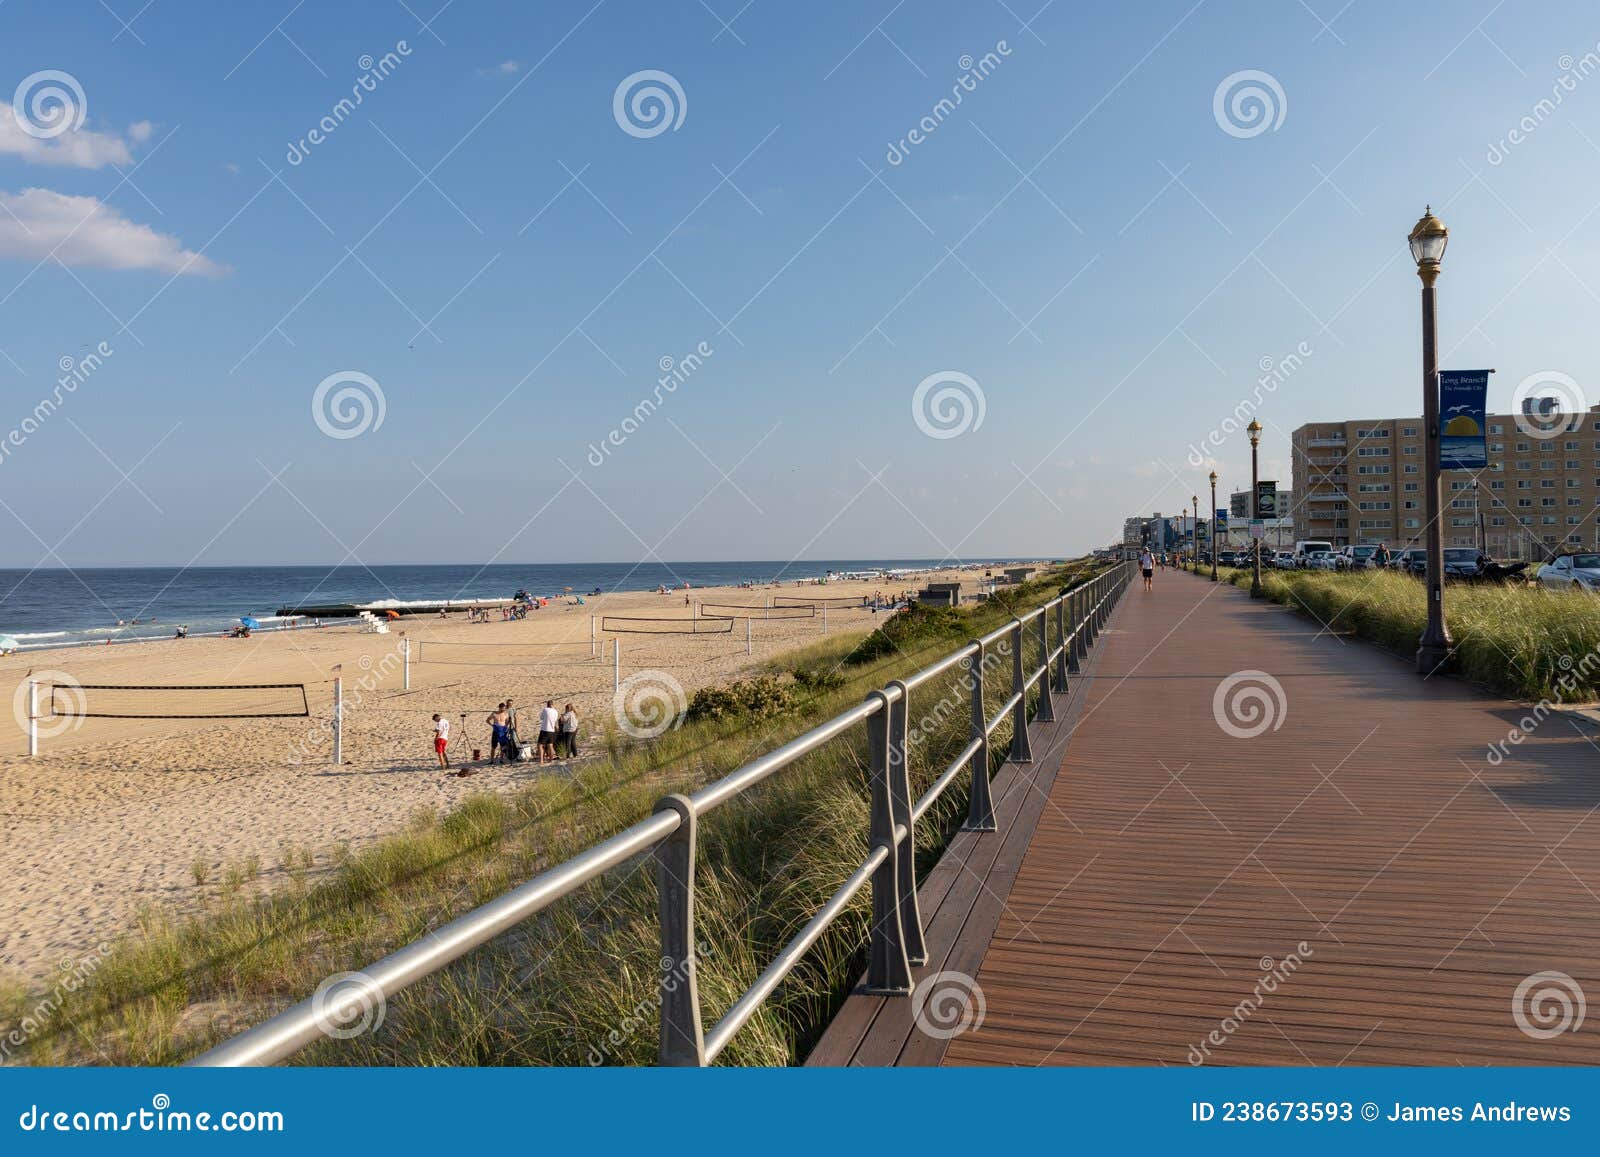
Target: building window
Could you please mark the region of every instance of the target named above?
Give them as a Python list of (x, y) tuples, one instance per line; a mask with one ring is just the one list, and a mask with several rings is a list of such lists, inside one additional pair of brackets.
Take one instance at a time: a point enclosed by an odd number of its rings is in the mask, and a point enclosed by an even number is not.
[(1405, 464), (1403, 467), (1403, 473), (1408, 474), (1415, 474), (1419, 473), (1419, 467), (1413, 464)]
[[(1418, 428), (1413, 426), (1402, 427), (1402, 434), (1407, 437), (1416, 437), (1419, 432)], [(1498, 432), (1498, 427), (1491, 427), (1491, 432)]]

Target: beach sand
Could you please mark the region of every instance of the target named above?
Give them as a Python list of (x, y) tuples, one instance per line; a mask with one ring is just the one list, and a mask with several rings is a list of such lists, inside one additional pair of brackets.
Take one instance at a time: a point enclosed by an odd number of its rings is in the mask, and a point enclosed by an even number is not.
[[(467, 779), (441, 774), (432, 751), (431, 715), (450, 718), (452, 764), (488, 745), (484, 717), (502, 698), (515, 698), (522, 739), (531, 741), (544, 700), (574, 704), (582, 722), (579, 750), (613, 724), (612, 641), (621, 640), (623, 680), (647, 671), (662, 672), (685, 690), (726, 681), (822, 636), (823, 618), (754, 620), (753, 655), (746, 656), (744, 620), (724, 635), (600, 634), (601, 660), (590, 657), (590, 614), (689, 617), (683, 591), (592, 596), (584, 607), (555, 602), (515, 622), (469, 623), (464, 616), (401, 619), (388, 634), (362, 634), (347, 626), (258, 633), (249, 639), (204, 638), (26, 653), (0, 658), (0, 686), (16, 689), (14, 719), (0, 719), (0, 958), (0, 963), (34, 979), (128, 930), (139, 906), (152, 904), (188, 910), (201, 899), (191, 865), (204, 862), (212, 890), (225, 869), (259, 857), (261, 889), (282, 881), (284, 848), (309, 849), (327, 867), (341, 844), (356, 849), (402, 827), (419, 808), (446, 810), (471, 793), (515, 790), (542, 775), (565, 775), (563, 766), (478, 764)], [(73, 677), (82, 684), (190, 684), (305, 683), (309, 718), (197, 720), (46, 719), (37, 758), (25, 757), (26, 683), (30, 668), (37, 678)], [(845, 598), (903, 589), (885, 582), (832, 582), (820, 587), (703, 588), (689, 592), (697, 603), (763, 605), (769, 596)], [(345, 700), (342, 765), (331, 764), (332, 667), (342, 666)], [(828, 608), (828, 631), (865, 631), (883, 619), (865, 608)], [(164, 710), (214, 709), (217, 693), (173, 694)], [(411, 691), (402, 691), (401, 630), (412, 646)], [(113, 702), (109, 693), (85, 692), (87, 710)], [(939, 576), (977, 579), (970, 571)]]

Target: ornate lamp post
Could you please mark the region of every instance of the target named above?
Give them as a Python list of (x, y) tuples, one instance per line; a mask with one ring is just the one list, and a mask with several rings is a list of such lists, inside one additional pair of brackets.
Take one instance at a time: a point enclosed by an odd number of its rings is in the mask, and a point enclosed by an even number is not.
[(1428, 207), (1407, 238), (1422, 286), (1423, 419), (1425, 439), (1425, 483), (1427, 623), (1416, 654), (1417, 671), (1425, 675), (1434, 673), (1450, 659), (1453, 643), (1445, 624), (1443, 598), (1442, 530), (1440, 524), (1440, 430), (1437, 376), (1437, 340), (1435, 306), (1435, 286), (1448, 240), (1448, 230)]
[(1211, 471), (1209, 475), (1211, 494), (1212, 531), (1210, 536), (1211, 546), (1211, 570), (1210, 577), (1213, 582), (1218, 582), (1218, 561), (1219, 545), (1216, 524), (1216, 493), (1217, 475), (1215, 471)]
[[(1258, 421), (1253, 418), (1247, 429), (1250, 442), (1252, 459), (1250, 505), (1252, 523), (1259, 519), (1258, 490), (1258, 446), (1262, 428)], [(1261, 549), (1263, 538), (1253, 538), (1254, 530), (1251, 526), (1252, 540), (1253, 568), (1250, 594), (1252, 598), (1262, 598), (1264, 594), (1261, 578)]]
[(1200, 549), (1198, 513), (1198, 499), (1196, 495), (1191, 495), (1191, 502), (1193, 517), (1191, 539), (1191, 563), (1190, 567), (1191, 573), (1198, 574), (1200, 568), (1199, 557)]

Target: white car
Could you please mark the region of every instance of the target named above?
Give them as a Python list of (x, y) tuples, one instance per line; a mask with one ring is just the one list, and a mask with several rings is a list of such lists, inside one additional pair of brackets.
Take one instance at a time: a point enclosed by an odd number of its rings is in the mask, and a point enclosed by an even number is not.
[(1336, 569), (1336, 555), (1330, 551), (1310, 551), (1303, 556), (1301, 564), (1304, 569), (1315, 569), (1332, 570)]
[(1600, 554), (1590, 553), (1580, 553), (1560, 556), (1540, 567), (1537, 573), (1538, 582), (1545, 587), (1557, 589), (1577, 589), (1591, 592), (1600, 590)]
[(1289, 551), (1278, 551), (1271, 554), (1271, 565), (1277, 569), (1291, 570), (1295, 567), (1294, 554)]

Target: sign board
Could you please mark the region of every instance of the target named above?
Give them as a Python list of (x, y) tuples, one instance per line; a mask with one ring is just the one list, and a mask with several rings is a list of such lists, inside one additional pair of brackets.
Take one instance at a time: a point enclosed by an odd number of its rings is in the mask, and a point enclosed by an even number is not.
[(1488, 370), (1439, 371), (1440, 469), (1482, 470), (1487, 468), (1485, 441), (1485, 411)]
[(1274, 519), (1278, 517), (1277, 508), (1277, 482), (1273, 480), (1262, 480), (1257, 483), (1256, 515), (1261, 519)]
[(1226, 534), (1228, 529), (1229, 519), (1229, 510), (1226, 508), (1217, 508), (1216, 513), (1216, 524), (1220, 533)]
[(1260, 519), (1251, 519), (1249, 525), (1249, 536), (1252, 541), (1259, 541), (1264, 539), (1264, 522)]

